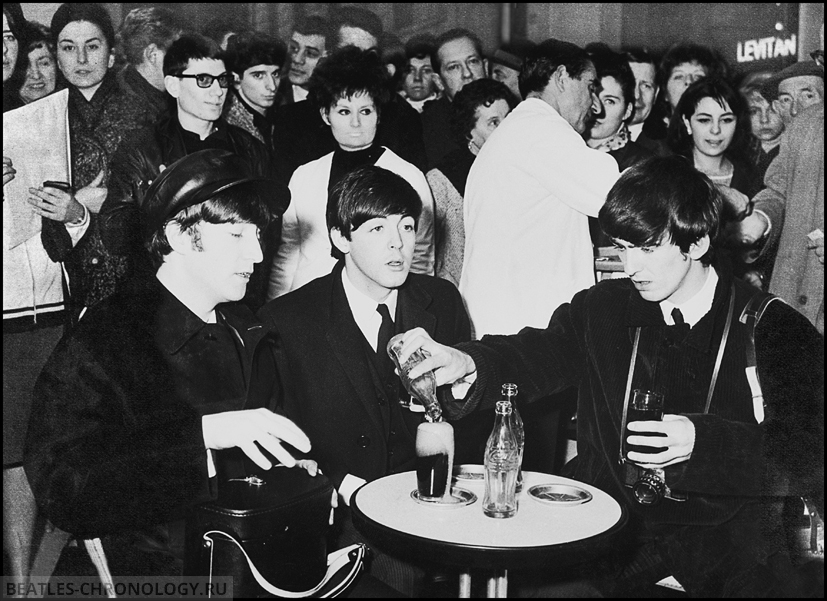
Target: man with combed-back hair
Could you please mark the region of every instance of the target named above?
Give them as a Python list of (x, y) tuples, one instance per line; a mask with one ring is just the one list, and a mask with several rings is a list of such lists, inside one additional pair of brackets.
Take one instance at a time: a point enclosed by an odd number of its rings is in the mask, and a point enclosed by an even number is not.
[(464, 208), (465, 230), (465, 256), (459, 288), (465, 300), (476, 335), (514, 333), (523, 325), (545, 326), (557, 306), (571, 298), (576, 291), (595, 283), (592, 246), (588, 226), (588, 216), (595, 217), (618, 176), (618, 165), (612, 157), (588, 147), (582, 138), (593, 118), (603, 110), (597, 94), (598, 78), (588, 54), (576, 45), (550, 38), (527, 52), (520, 76), (520, 88), (526, 98), (505, 118), (480, 151), (468, 175)]
[(144, 110), (140, 123), (141, 127), (154, 125), (163, 113), (170, 109), (170, 100), (165, 90), (163, 66), (166, 53), (172, 43), (180, 36), (184, 29), (184, 24), (174, 12), (163, 8), (148, 7), (134, 9), (127, 13), (117, 35), (119, 51), (125, 56), (127, 64), (118, 74), (118, 80), (123, 89), (131, 94), (134, 104)]

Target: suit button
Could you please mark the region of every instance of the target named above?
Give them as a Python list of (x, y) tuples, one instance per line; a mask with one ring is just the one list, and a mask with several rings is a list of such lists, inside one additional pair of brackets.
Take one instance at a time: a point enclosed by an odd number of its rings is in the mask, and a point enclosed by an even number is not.
[(388, 452), (388, 456), (390, 456), (394, 455), (394, 451), (393, 450), (389, 450)]
[(800, 295), (798, 299), (799, 304), (804, 305), (807, 303), (808, 299), (807, 295)]
[(389, 436), (395, 436), (396, 434), (395, 430), (391, 429), (389, 434), (391, 435)]
[(377, 401), (380, 406), (386, 405), (385, 404), (385, 399), (381, 396), (378, 395), (377, 397)]
[(361, 448), (366, 448), (371, 445), (370, 444), (371, 442), (369, 437), (364, 435), (361, 435), (357, 440), (357, 445)]

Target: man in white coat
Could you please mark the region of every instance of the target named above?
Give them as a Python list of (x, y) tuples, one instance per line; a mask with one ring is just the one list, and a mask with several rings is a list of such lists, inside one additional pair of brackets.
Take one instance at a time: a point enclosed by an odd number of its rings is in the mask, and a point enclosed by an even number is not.
[(592, 115), (603, 111), (597, 95), (599, 84), (594, 67), (585, 51), (571, 43), (548, 39), (528, 54), (520, 75), (520, 88), (525, 99), (503, 122), (491, 136), (473, 164), (468, 178), (464, 212), (466, 232), (465, 259), (459, 288), (467, 304), (476, 338), (486, 334), (512, 334), (525, 326), (546, 327), (554, 310), (577, 292), (594, 284), (593, 254), (587, 216), (596, 216), (619, 173), (614, 158), (589, 148), (580, 135), (588, 129)]

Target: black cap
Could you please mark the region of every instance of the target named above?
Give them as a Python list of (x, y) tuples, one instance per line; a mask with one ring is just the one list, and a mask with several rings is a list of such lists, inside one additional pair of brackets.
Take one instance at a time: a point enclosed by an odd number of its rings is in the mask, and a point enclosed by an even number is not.
[(273, 180), (254, 175), (247, 160), (226, 150), (210, 149), (196, 152), (186, 156), (166, 168), (153, 182), (146, 193), (144, 205), (146, 232), (149, 236), (171, 219), (181, 210), (208, 200), (223, 191), (243, 185), (253, 194), (257, 195), (266, 201), (272, 218), (276, 218), (284, 213), (290, 201), (290, 192), (286, 187)]

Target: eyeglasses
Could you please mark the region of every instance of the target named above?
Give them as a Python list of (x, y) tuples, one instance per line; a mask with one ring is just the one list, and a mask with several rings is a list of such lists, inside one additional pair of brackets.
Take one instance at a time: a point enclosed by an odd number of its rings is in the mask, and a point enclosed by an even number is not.
[(190, 78), (195, 79), (198, 87), (203, 88), (210, 88), (216, 80), (218, 81), (220, 88), (225, 89), (229, 87), (231, 80), (231, 74), (225, 72), (217, 76), (215, 76), (208, 74), (180, 74), (175, 77), (182, 78)]

